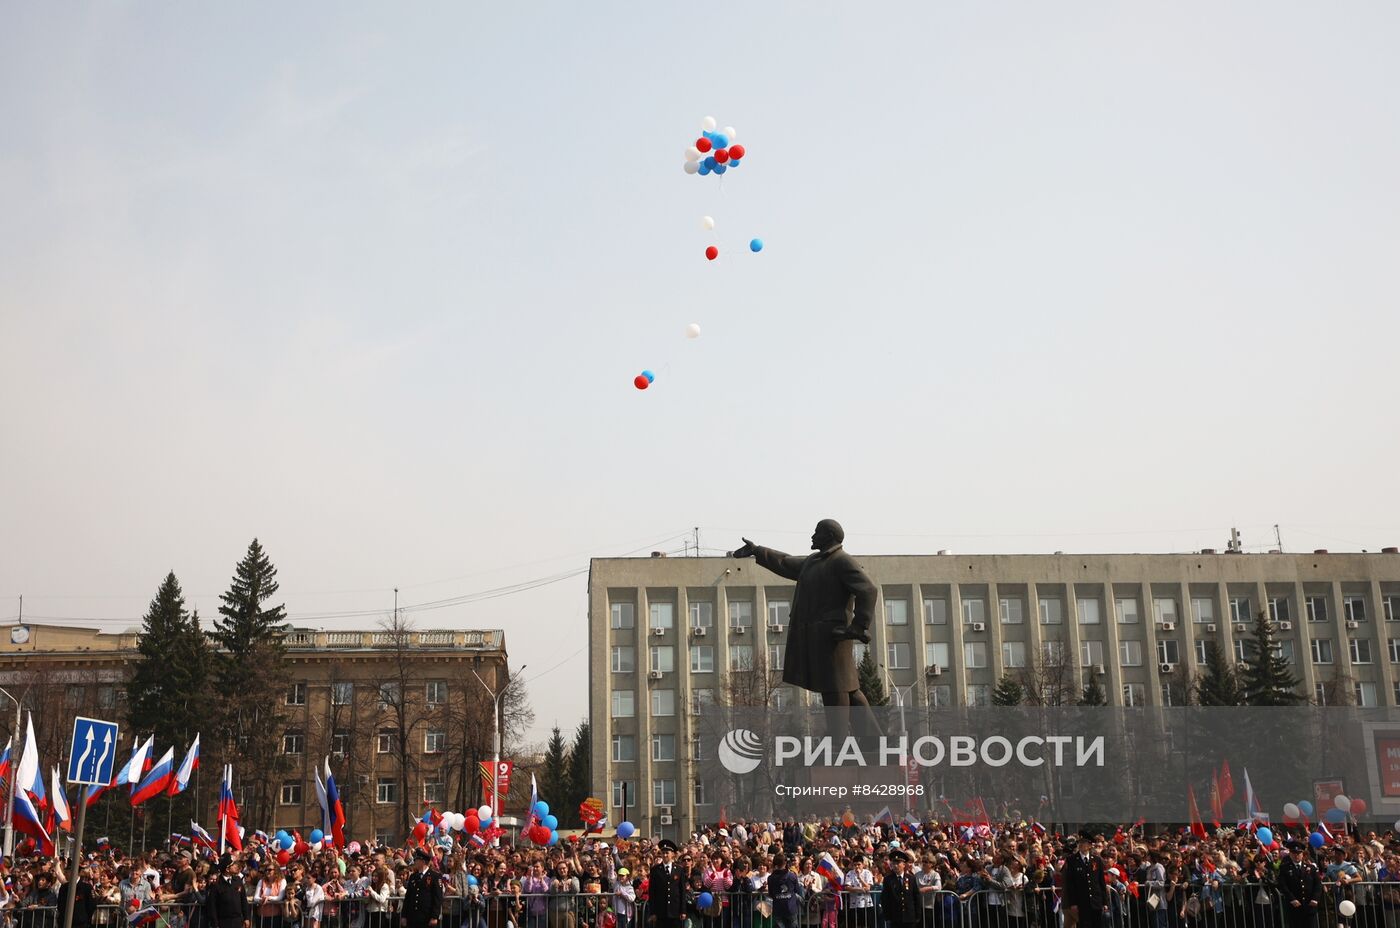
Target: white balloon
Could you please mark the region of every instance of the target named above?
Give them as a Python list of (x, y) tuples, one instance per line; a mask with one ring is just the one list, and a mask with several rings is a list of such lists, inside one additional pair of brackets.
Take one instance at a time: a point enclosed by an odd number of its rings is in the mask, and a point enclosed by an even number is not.
[(1300, 816), (1300, 809), (1295, 803), (1289, 802), (1284, 805), (1283, 809), (1285, 818), (1292, 819), (1298, 819)]
[(314, 852), (319, 852), (322, 848), (322, 842), (317, 842), (310, 844), (310, 849)]
[(731, 144), (736, 140), (736, 131), (732, 126), (728, 126), (723, 129), (723, 133), (728, 139)]
[(489, 805), (483, 804), (478, 809), (478, 816), (479, 820), (485, 821), (490, 819), (493, 811)]
[(693, 146), (686, 148), (685, 157), (686, 161), (697, 161), (701, 160), (702, 154), (699, 149)]
[(686, 326), (685, 332), (686, 338), (693, 339), (700, 337), (701, 331), (700, 326), (694, 322)]
[(714, 131), (717, 123), (713, 116), (706, 116), (702, 121), (702, 127), (703, 131)]
[(699, 163), (694, 161), (688, 161), (684, 163), (684, 172), (692, 175), (697, 173), (699, 169)]
[(1400, 820), (1397, 820), (1394, 824), (1394, 831), (1398, 834), (1400, 834)]
[(1338, 905), (1338, 911), (1343, 917), (1350, 918), (1355, 914), (1356, 910), (1355, 904), (1350, 900), (1342, 900)]
[(709, 216), (704, 216), (702, 219), (702, 227), (706, 230), (713, 230), (715, 226), (715, 222), (713, 218)]
[(1334, 799), (1334, 803), (1335, 807), (1345, 813), (1349, 813), (1351, 808), (1351, 801), (1349, 797), (1339, 794)]

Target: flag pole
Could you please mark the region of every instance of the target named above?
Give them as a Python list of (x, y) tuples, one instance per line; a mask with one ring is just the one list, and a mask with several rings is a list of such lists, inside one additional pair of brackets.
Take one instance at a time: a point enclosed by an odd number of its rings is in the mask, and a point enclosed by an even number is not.
[(221, 857), (225, 851), (225, 847), (227, 828), (225, 804), (222, 801), (223, 784), (227, 783), (230, 777), (230, 765), (226, 764), (223, 771), (224, 775), (223, 782), (220, 786), (220, 791), (218, 807), (219, 829), (220, 833), (219, 850)]

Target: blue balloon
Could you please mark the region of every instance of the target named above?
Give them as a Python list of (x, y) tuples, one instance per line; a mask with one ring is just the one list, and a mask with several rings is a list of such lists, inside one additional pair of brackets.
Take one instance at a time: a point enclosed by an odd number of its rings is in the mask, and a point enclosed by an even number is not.
[(470, 887), (474, 887), (479, 885), (479, 881), (477, 877), (473, 875), (469, 874), (467, 878), (467, 885)]
[[(551, 814), (543, 816), (541, 822), (544, 826), (552, 831), (556, 830), (558, 826), (557, 817)], [(647, 376), (649, 382), (654, 381), (654, 377), (650, 375), (650, 372), (644, 372), (644, 375)]]
[(1314, 810), (1313, 804), (1309, 801), (1303, 800), (1297, 803), (1301, 814), (1309, 817), (1313, 814)]
[(716, 164), (714, 168), (714, 172), (722, 175), (726, 172), (727, 168), (727, 164)]
[(274, 837), (279, 844), (282, 839), (288, 836), (288, 832), (284, 830), (280, 829), (274, 833)]
[(740, 164), (742, 159), (736, 158), (731, 157), (728, 163), (731, 167), (738, 167)]
[(323, 841), (324, 835), (323, 831), (319, 829), (313, 829), (310, 833), (309, 837), (310, 843), (315, 843)]
[(284, 835), (280, 842), (282, 849), (290, 851), (292, 850), (295, 844), (294, 839), (289, 835)]
[(622, 821), (617, 827), (616, 832), (618, 837), (624, 839), (630, 838), (635, 832), (635, 826), (629, 821)]
[(712, 894), (708, 892), (701, 892), (697, 898), (697, 904), (700, 909), (709, 909), (714, 903), (714, 898)]
[[(536, 804), (537, 815), (540, 806), (544, 806), (546, 811), (545, 814), (540, 815), (541, 823), (552, 829), (557, 828), (557, 819), (553, 816), (547, 813), (548, 807), (546, 803), (540, 802)], [(653, 372), (649, 370), (642, 370), (642, 376), (644, 376), (649, 384), (654, 382), (655, 376)], [(554, 824), (549, 824), (552, 820)]]
[(716, 132), (709, 130), (704, 130), (702, 133), (702, 137), (713, 142), (716, 136)]
[(727, 136), (722, 133), (716, 133), (711, 140), (716, 148), (727, 148), (729, 145), (729, 140)]
[(708, 168), (711, 170), (715, 169), (718, 165), (715, 158), (712, 155), (705, 158), (701, 163), (701, 168)]
[(703, 162), (701, 162), (698, 169), (698, 174), (702, 176), (707, 175), (711, 172), (711, 168)]
[(551, 831), (548, 841), (546, 846), (554, 846), (560, 840), (557, 831)]
[(759, 238), (753, 238), (749, 244), (751, 251), (755, 253), (760, 252), (764, 246), (764, 242)]
[(1270, 828), (1262, 827), (1256, 831), (1256, 837), (1261, 845), (1268, 846), (1273, 843), (1274, 837)]
[(1341, 823), (1345, 821), (1346, 817), (1346, 813), (1337, 808), (1333, 808), (1326, 811), (1323, 817), (1326, 822), (1331, 823)]
[[(541, 819), (545, 816), (549, 814), (549, 806), (547, 802), (543, 800), (537, 800), (532, 807), (535, 815)], [(649, 381), (651, 379), (650, 372), (644, 371), (644, 375), (648, 376)]]
[(1319, 832), (1313, 832), (1309, 838), (1309, 843), (1312, 848), (1317, 849), (1322, 847), (1325, 843), (1325, 837)]

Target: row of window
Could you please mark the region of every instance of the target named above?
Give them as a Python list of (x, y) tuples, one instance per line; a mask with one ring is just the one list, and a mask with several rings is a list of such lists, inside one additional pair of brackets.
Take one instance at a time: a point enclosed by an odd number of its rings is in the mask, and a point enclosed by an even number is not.
[[(381, 778), (376, 781), (376, 802), (380, 804), (393, 804), (399, 802), (400, 783), (397, 779)], [(279, 800), (282, 805), (300, 806), (303, 801), (304, 785), (301, 781), (287, 780), (282, 783), (279, 792)], [(446, 800), (446, 783), (439, 779), (423, 781), (422, 803), (441, 806)]]
[[(400, 701), (400, 687), (398, 681), (375, 683), (374, 688), (378, 697), (378, 702), (381, 709), (398, 705)], [(330, 705), (344, 706), (353, 704), (356, 685), (352, 682), (338, 681), (330, 684)], [(448, 685), (446, 681), (429, 681), (424, 684), (424, 696), (426, 704), (431, 706), (441, 705), (447, 702), (448, 692)], [(305, 706), (307, 702), (308, 684), (304, 682), (290, 684), (285, 695), (285, 704), (291, 706)]]
[[(1063, 624), (1064, 600), (1053, 595), (1038, 598), (1038, 612), (1041, 625)], [(657, 602), (649, 604), (649, 628), (667, 631), (674, 627), (675, 603)], [(734, 599), (728, 603), (729, 627), (753, 627), (754, 602)], [(620, 602), (611, 604), (610, 627), (619, 631), (636, 628), (635, 604)], [(963, 623), (981, 623), (987, 620), (987, 600), (969, 595), (960, 599)], [(932, 597), (923, 599), (923, 619), (926, 624), (948, 624), (949, 600)], [(910, 602), (902, 598), (885, 598), (885, 622), (890, 625), (908, 625), (910, 618)], [(1004, 624), (1024, 623), (1024, 601), (1015, 597), (1001, 597), (998, 602), (1000, 621)], [(1216, 601), (1209, 597), (1199, 597), (1190, 599), (1192, 621), (1203, 624), (1216, 622)], [(1254, 615), (1249, 596), (1233, 596), (1228, 599), (1229, 621), (1239, 623), (1253, 622)], [(695, 601), (689, 603), (690, 628), (712, 628), (714, 603)], [(1090, 625), (1102, 622), (1100, 601), (1094, 598), (1076, 599), (1077, 618), (1080, 624)], [(1367, 621), (1366, 597), (1358, 595), (1343, 596), (1342, 611), (1346, 621)], [(1139, 623), (1139, 600), (1131, 597), (1115, 599), (1115, 611), (1119, 624)], [(1156, 597), (1152, 602), (1156, 622), (1175, 622), (1178, 618), (1178, 602), (1171, 597)], [(1322, 622), (1328, 620), (1327, 596), (1306, 596), (1303, 609), (1309, 622)], [(1272, 621), (1291, 621), (1292, 613), (1289, 596), (1270, 597), (1265, 605)], [(788, 600), (768, 600), (768, 624), (786, 626), (791, 609)], [(1400, 621), (1400, 593), (1383, 596), (1383, 613), (1386, 621)]]
[[(423, 754), (439, 754), (447, 751), (447, 732), (439, 730), (427, 730), (423, 736)], [(295, 730), (285, 731), (282, 737), (282, 753), (288, 755), (301, 755), (305, 749), (305, 737), (303, 732)], [(376, 754), (389, 754), (398, 753), (395, 746), (399, 732), (392, 729), (381, 729), (376, 734)], [(331, 753), (337, 756), (343, 756), (348, 752), (353, 740), (353, 733), (348, 730), (338, 730), (332, 733), (331, 744)]]
[[(623, 809), (625, 798), (627, 808), (635, 809), (638, 805), (638, 799), (635, 781), (615, 780), (611, 782), (611, 804), (613, 808)], [(657, 806), (672, 806), (676, 805), (677, 787), (676, 779), (657, 778), (652, 780), (652, 805)], [(709, 805), (708, 791), (703, 780), (696, 780), (694, 784), (695, 805)]]
[[(115, 707), (118, 700), (125, 697), (125, 691), (109, 684), (96, 686), (96, 701), (99, 708), (109, 709)], [(64, 698), (65, 708), (73, 709), (80, 708), (84, 705), (87, 688), (84, 684), (68, 684), (65, 689)]]

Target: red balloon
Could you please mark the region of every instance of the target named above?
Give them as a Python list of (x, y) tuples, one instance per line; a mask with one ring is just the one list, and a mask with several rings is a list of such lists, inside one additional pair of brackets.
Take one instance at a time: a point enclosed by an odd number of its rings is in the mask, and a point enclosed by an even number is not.
[(702, 137), (696, 141), (695, 146), (701, 153), (709, 152), (712, 148), (712, 144), (709, 139)]
[(283, 866), (287, 865), (291, 858), (291, 854), (289, 850), (283, 849), (278, 852), (276, 858), (279, 864)]
[(648, 388), (650, 383), (644, 375), (639, 375), (634, 378), (634, 386), (640, 390), (644, 390)]
[(421, 842), (427, 833), (427, 826), (424, 822), (420, 821), (414, 826), (412, 833), (417, 840)]
[(707, 247), (705, 253), (707, 259), (712, 261), (716, 259), (719, 253), (717, 247), (712, 245)]
[(726, 149), (717, 149), (714, 154), (716, 162), (721, 164), (729, 162), (730, 157), (730, 152)]
[(530, 836), (532, 841), (537, 845), (543, 846), (548, 844), (549, 838), (549, 830), (540, 825), (532, 827)]
[(1350, 814), (1355, 817), (1365, 814), (1368, 807), (1364, 799), (1358, 798), (1352, 798), (1351, 803)]
[(731, 146), (728, 150), (729, 157), (736, 159), (743, 159), (745, 152), (743, 145), (736, 144)]
[(480, 822), (478, 816), (474, 814), (465, 818), (463, 826), (464, 831), (470, 835), (476, 834), (480, 829)]

